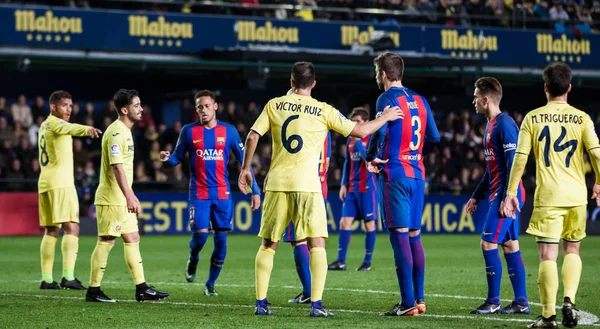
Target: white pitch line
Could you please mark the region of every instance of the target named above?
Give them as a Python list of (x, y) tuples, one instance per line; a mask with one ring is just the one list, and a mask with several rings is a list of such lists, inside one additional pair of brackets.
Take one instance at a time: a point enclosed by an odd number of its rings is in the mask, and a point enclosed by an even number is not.
[[(330, 291), (340, 291), (361, 293), (382, 294), (399, 294), (399, 292), (386, 291), (380, 290), (372, 290), (354, 289), (330, 287), (324, 289)], [(600, 324), (594, 324), (600, 320), (595, 314), (594, 314), (580, 310), (580, 320), (579, 324), (588, 325), (600, 326)], [(426, 294), (426, 297), (433, 297), (459, 299), (480, 300), (485, 298), (480, 297), (438, 294)], [(181, 283), (173, 282), (153, 282), (153, 284), (159, 285), (186, 286), (195, 285), (200, 286), (200, 284)], [(254, 285), (234, 284), (219, 284), (219, 286), (241, 288), (254, 288)], [(128, 285), (132, 283), (130, 282), (109, 281), (108, 279), (105, 283), (109, 284)], [(279, 288), (290, 289), (302, 289), (302, 287), (285, 285), (286, 286), (280, 286)], [(354, 310), (336, 310), (341, 312), (370, 313), (370, 312)], [(530, 305), (537, 306), (541, 306), (541, 303), (533, 302), (529, 302)], [(25, 282), (37, 282), (39, 281), (27, 280), (22, 280)], [(461, 318), (461, 316), (455, 316), (447, 315), (450, 317)], [(503, 301), (511, 302), (511, 299), (504, 299)], [(557, 305), (556, 309), (560, 309), (561, 307)], [(270, 286), (273, 288), (278, 288), (277, 286)], [(498, 319), (503, 321), (507, 319)], [(439, 317), (443, 317), (443, 315), (439, 315)]]

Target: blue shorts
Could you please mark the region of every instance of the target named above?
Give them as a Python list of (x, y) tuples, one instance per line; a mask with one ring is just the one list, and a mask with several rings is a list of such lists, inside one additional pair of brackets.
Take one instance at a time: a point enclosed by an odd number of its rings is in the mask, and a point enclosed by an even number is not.
[[(516, 211), (516, 219), (500, 217), (499, 210), (501, 200), (496, 200), (491, 203), (484, 225), (484, 228), (481, 237), (482, 240), (496, 244), (502, 244), (511, 240), (518, 240), (519, 230), (519, 213)], [(524, 204), (525, 203), (520, 203), (521, 210)]]
[(361, 219), (365, 221), (371, 221), (377, 219), (377, 201), (376, 197), (377, 191), (374, 189), (367, 192), (348, 192), (342, 206), (342, 218), (347, 217), (351, 217), (357, 219)]
[(196, 200), (189, 203), (189, 213), (190, 227), (192, 232), (203, 229), (218, 230), (232, 230), (232, 222), (233, 204), (232, 200)]
[(424, 204), (425, 181), (411, 178), (401, 178), (401, 179), (389, 181), (382, 181), (379, 187), (382, 204), (382, 223), (384, 228), (389, 230), (399, 228), (407, 228), (410, 230), (421, 230), (422, 215)]
[[(285, 242), (287, 242), (291, 243), (296, 242), (295, 232), (294, 225), (292, 221), (290, 221), (284, 232), (283, 238), (281, 239)], [(326, 210), (327, 208), (327, 201), (325, 200), (324, 201)]]

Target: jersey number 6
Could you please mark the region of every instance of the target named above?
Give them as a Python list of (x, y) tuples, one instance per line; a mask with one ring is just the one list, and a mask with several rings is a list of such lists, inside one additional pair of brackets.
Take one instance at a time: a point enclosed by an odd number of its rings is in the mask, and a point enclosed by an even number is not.
[[(299, 118), (299, 115), (295, 115), (288, 117), (285, 121), (282, 126), (281, 135), (282, 143), (284, 147), (289, 153), (293, 154), (297, 153), (302, 149), (303, 145), (303, 141), (301, 135), (291, 135), (288, 137), (286, 133), (289, 124), (294, 120)], [(295, 141), (298, 143), (292, 148), (292, 142)]]

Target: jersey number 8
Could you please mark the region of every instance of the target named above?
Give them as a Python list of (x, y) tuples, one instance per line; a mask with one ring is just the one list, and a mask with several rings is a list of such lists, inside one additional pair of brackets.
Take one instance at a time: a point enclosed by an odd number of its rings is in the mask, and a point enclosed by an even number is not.
[[(299, 115), (295, 115), (288, 117), (285, 121), (282, 126), (281, 135), (282, 143), (284, 147), (289, 153), (293, 154), (297, 153), (302, 149), (303, 145), (303, 138), (299, 135), (294, 135), (286, 136), (286, 132), (289, 124), (294, 120), (299, 118)], [(292, 147), (292, 143), (296, 140), (296, 145)]]
[(47, 152), (46, 145), (46, 140), (44, 135), (42, 135), (40, 139), (40, 151), (41, 149), (40, 158), (40, 163), (44, 168), (49, 162), (49, 156)]

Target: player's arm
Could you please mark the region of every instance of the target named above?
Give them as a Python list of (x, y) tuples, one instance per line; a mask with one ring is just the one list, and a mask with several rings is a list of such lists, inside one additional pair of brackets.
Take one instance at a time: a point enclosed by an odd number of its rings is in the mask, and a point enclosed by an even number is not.
[(185, 126), (181, 131), (175, 148), (173, 154), (167, 151), (160, 151), (160, 160), (170, 165), (175, 166), (179, 165), (183, 160), (187, 151), (188, 147), (188, 142), (186, 138), (188, 130)]
[(526, 165), (528, 157), (532, 147), (532, 135), (530, 125), (529, 114), (524, 117), (521, 129), (518, 135), (518, 141), (509, 176), (504, 206), (501, 210), (502, 216), (515, 218), (515, 210), (520, 211), (519, 203), (516, 197), (518, 187)]
[(599, 142), (598, 137), (595, 130), (594, 125), (590, 117), (586, 115), (583, 129), (583, 142), (588, 152), (591, 164), (593, 168), (595, 175), (595, 183), (593, 187), (592, 199), (596, 199), (597, 205), (600, 208), (600, 146)]
[(255, 181), (252, 173), (250, 169), (251, 162), (256, 150), (260, 137), (270, 130), (270, 121), (268, 112), (272, 105), (268, 102), (252, 127), (246, 139), (245, 144), (243, 158), (242, 167), (238, 181), (238, 186), (242, 192), (247, 195), (248, 191), (247, 186), (249, 185), (254, 186), (253, 182)]
[(426, 103), (427, 115), (427, 121), (425, 130), (424, 143), (422, 151), (422, 154), (425, 155), (432, 151), (435, 146), (440, 143), (440, 135), (431, 110), (428, 103)]
[[(369, 172), (375, 173), (379, 173), (381, 169), (379, 168), (378, 164), (387, 162), (389, 160), (382, 160), (378, 159), (378, 153), (382, 148), (384, 142), (387, 129), (387, 123), (385, 123), (372, 135), (367, 146), (366, 154), (367, 168)], [(386, 107), (394, 105), (393, 101), (382, 94), (377, 100), (376, 105), (377, 116), (381, 115)]]
[(487, 169), (482, 178), (465, 207), (465, 210), (470, 214), (474, 213), (477, 209), (477, 206), (480, 200), (482, 200), (486, 195), (489, 188), (489, 177)]
[(52, 130), (56, 133), (61, 135), (82, 136), (88, 136), (98, 138), (102, 131), (96, 128), (86, 125), (74, 124), (61, 120), (58, 124), (52, 127)]
[(378, 112), (376, 119), (358, 124), (357, 123), (350, 133), (350, 135), (354, 137), (363, 138), (374, 133), (382, 128), (387, 122), (396, 120), (397, 119), (401, 119), (405, 116), (402, 111), (399, 107), (392, 105), (387, 105), (382, 112)]
[(339, 197), (342, 202), (345, 200), (347, 192), (347, 187), (349, 184), (349, 180), (350, 164), (349, 155), (350, 151), (348, 148), (346, 151), (341, 180), (341, 184), (340, 188)]
[[(230, 147), (234, 153), (239, 163), (242, 164), (242, 160), (244, 156), (244, 146), (241, 141), (239, 134), (236, 129), (228, 129), (228, 133), (231, 133), (231, 138), (227, 139), (232, 141)], [(260, 189), (256, 181), (252, 168), (250, 168), (250, 173), (252, 177), (252, 191), (251, 206), (252, 210), (257, 210), (260, 206)]]
[(107, 140), (107, 145), (110, 145), (110, 153), (109, 162), (117, 183), (121, 191), (126, 199), (128, 211), (138, 214), (141, 209), (140, 203), (127, 181), (127, 177), (123, 165), (123, 151), (125, 148), (125, 144), (123, 140), (123, 137), (120, 133), (115, 136), (113, 135), (106, 136)]
[[(516, 146), (518, 142), (519, 136), (519, 130), (517, 125), (514, 121), (510, 120), (504, 120), (502, 128), (499, 135), (499, 145), (502, 145), (505, 168), (508, 172), (512, 168), (516, 152)], [(506, 185), (504, 191), (502, 191), (503, 194), (500, 199), (503, 200), (508, 190), (508, 185)], [(526, 156), (525, 160), (526, 162), (527, 158)], [(519, 182), (521, 177), (519, 176)]]
[(325, 161), (325, 174), (327, 175), (329, 168), (330, 164), (331, 152), (331, 134), (332, 133), (328, 132), (327, 139), (328, 143), (327, 144), (327, 149)]

